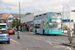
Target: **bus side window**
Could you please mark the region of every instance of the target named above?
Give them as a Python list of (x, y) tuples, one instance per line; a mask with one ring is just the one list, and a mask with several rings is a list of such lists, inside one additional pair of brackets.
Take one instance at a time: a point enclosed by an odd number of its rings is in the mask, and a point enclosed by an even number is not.
[(38, 15), (41, 16), (43, 15)]
[(38, 16), (39, 15), (35, 16), (38, 17)]
[(45, 15), (47, 14), (42, 14)]

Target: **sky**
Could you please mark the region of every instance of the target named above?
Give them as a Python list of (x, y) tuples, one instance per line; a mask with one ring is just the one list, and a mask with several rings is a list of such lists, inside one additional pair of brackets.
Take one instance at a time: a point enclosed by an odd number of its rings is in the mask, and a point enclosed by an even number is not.
[(34, 13), (38, 13), (49, 12), (62, 12), (64, 7), (64, 11), (68, 11), (75, 10), (75, 0), (0, 0), (0, 13), (19, 13), (19, 1), (20, 3), (20, 10), (21, 14), (24, 14), (28, 12)]

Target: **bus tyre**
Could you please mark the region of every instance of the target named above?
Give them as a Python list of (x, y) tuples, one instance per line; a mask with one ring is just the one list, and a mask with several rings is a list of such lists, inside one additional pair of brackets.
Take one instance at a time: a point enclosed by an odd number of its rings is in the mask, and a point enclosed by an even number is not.
[(10, 41), (7, 41), (7, 44), (10, 44)]
[(35, 30), (36, 35), (37, 34), (37, 30)]
[(56, 34), (53, 35), (56, 36)]
[(45, 32), (43, 29), (43, 34), (44, 36)]

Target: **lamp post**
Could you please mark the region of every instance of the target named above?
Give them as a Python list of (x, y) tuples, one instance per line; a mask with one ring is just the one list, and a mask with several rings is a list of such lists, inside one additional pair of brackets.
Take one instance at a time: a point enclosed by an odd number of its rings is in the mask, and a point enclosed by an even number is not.
[[(64, 7), (62, 7), (62, 23), (63, 25), (64, 15)], [(64, 34), (64, 29), (63, 32)], [(63, 26), (62, 27), (63, 29)]]
[(64, 18), (64, 7), (62, 7), (62, 21)]
[(21, 24), (21, 20), (20, 11), (20, 0), (19, 3), (19, 16), (20, 22)]
[[(20, 26), (18, 26), (17, 38), (20, 39), (19, 32), (20, 34)], [(20, 0), (19, 2), (19, 18), (20, 22), (19, 25), (21, 23), (21, 19), (20, 12)]]

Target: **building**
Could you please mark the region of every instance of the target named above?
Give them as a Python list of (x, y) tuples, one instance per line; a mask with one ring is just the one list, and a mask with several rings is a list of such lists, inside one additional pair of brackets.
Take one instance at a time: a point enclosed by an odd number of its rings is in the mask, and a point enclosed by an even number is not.
[(3, 23), (7, 25), (7, 19), (9, 14), (7, 13), (1, 13), (0, 16), (0, 23)]
[(33, 17), (36, 15), (40, 14), (42, 13), (30, 13), (32, 14), (26, 15), (25, 16), (21, 18), (21, 20), (22, 18), (21, 23), (26, 23), (32, 21), (33, 21)]
[(64, 11), (62, 14), (62, 18), (64, 22), (63, 23), (64, 26), (70, 29), (70, 28), (73, 29), (74, 29), (75, 16), (75, 12), (71, 11)]
[(9, 14), (7, 13), (1, 13), (0, 15), (0, 19), (6, 19), (7, 18)]
[(10, 13), (7, 19), (8, 19), (8, 27), (11, 27), (12, 25), (12, 23), (13, 19), (17, 18), (20, 19), (20, 18), (26, 16), (24, 14), (20, 14), (20, 16), (19, 18), (19, 14)]
[(29, 30), (33, 25), (33, 19), (35, 15), (42, 14), (40, 13), (32, 13), (28, 15), (25, 15), (25, 16), (21, 18), (21, 24), (22, 22), (21, 27), (22, 28), (23, 26), (24, 30), (25, 31), (31, 31)]
[(30, 15), (25, 15), (25, 16), (21, 18), (21, 24), (22, 22), (21, 29), (23, 26), (24, 30), (25, 31), (29, 31), (29, 29), (33, 23), (33, 18), (34, 14), (28, 14)]

